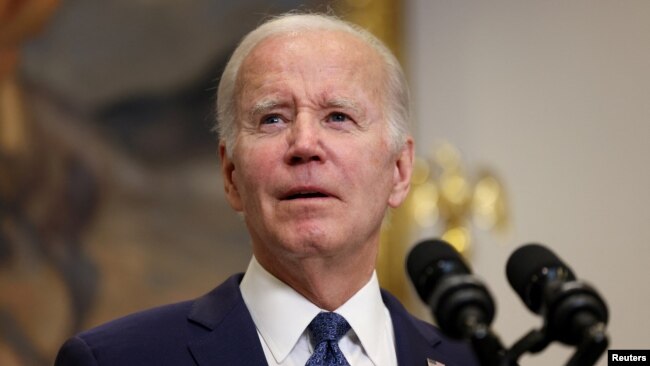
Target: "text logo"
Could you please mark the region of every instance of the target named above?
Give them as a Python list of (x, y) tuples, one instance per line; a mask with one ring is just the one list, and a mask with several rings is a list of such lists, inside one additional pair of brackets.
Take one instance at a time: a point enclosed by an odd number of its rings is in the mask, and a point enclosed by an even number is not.
[(632, 366), (641, 365), (650, 365), (650, 350), (608, 350), (608, 366), (621, 365), (628, 365)]

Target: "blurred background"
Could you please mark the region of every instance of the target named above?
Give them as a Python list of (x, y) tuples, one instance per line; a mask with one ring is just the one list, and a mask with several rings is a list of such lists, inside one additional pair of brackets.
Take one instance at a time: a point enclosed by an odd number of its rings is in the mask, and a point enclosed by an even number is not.
[[(609, 304), (611, 349), (650, 348), (650, 319), (643, 312), (650, 307), (649, 270), (645, 262), (650, 260), (650, 163), (650, 3), (644, 0), (523, 2), (515, 0), (480, 2), (468, 0), (224, 1), (212, 0), (170, 1), (0, 0), (0, 365), (51, 365), (59, 346), (71, 334), (137, 310), (201, 296), (233, 273), (245, 270), (251, 251), (242, 220), (231, 211), (223, 196), (218, 164), (213, 107), (219, 74), (239, 39), (266, 17), (292, 9), (330, 11), (372, 30), (396, 52), (409, 76), (413, 97), (413, 127), (420, 158), (409, 202), (389, 215), (383, 237), (379, 268), (381, 281), (423, 318), (431, 319), (403, 277), (404, 254), (420, 237), (443, 236), (462, 249), (476, 273), (488, 283), (499, 306), (494, 327), (507, 346), (542, 321), (528, 312), (507, 284), (504, 273), (507, 256), (522, 243), (543, 242), (570, 264), (577, 276), (594, 284)], [(521, 365), (562, 365), (573, 351), (565, 346), (553, 346), (541, 355), (523, 358)]]

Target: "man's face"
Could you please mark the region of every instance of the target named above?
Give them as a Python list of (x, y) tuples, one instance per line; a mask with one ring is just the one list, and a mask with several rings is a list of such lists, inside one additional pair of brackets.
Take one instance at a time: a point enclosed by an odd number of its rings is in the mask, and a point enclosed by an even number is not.
[(403, 151), (391, 151), (384, 112), (384, 74), (381, 61), (375, 51), (353, 36), (342, 32), (324, 31), (273, 36), (255, 47), (244, 61), (240, 69), (236, 89), (236, 102), (238, 133), (230, 159), (221, 146), (222, 164), (227, 196), (232, 207), (243, 213), (252, 238), (254, 252), (259, 261), (329, 255), (343, 255), (377, 245), (380, 225), (387, 206), (399, 206), (407, 192), (411, 169), (412, 143), (410, 138)]

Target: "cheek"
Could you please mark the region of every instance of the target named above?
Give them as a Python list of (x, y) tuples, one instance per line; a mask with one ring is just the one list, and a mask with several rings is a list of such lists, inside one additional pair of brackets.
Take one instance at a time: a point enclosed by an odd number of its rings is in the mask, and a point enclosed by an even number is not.
[(372, 157), (373, 161), (369, 165), (373, 167), (373, 169), (370, 173), (370, 178), (375, 188), (374, 194), (377, 194), (377, 199), (382, 198), (386, 198), (386, 201), (382, 201), (382, 204), (386, 203), (391, 192), (394, 180), (394, 165), (395, 163), (387, 150), (385, 154), (376, 154)]
[(383, 197), (386, 193), (388, 187), (392, 181), (393, 173), (390, 163), (384, 154), (366, 154), (365, 151), (362, 157), (357, 153), (359, 159), (355, 159), (354, 163), (349, 164), (345, 170), (345, 174), (348, 180), (355, 183), (359, 190), (367, 195), (373, 196), (377, 200)]
[(254, 149), (242, 149), (237, 153), (243, 157), (238, 164), (239, 169), (234, 171), (233, 180), (236, 186), (240, 189), (240, 193), (245, 201), (262, 191), (268, 182), (272, 180), (273, 167), (275, 163), (271, 159), (272, 153), (269, 151), (264, 151), (262, 147)]

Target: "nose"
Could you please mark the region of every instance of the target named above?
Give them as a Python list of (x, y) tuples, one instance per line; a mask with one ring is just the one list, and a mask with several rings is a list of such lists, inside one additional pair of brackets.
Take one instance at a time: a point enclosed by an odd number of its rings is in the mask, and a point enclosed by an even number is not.
[(322, 146), (322, 134), (319, 123), (315, 118), (305, 115), (299, 114), (291, 126), (288, 136), (288, 147), (286, 158), (286, 162), (291, 165), (296, 165), (311, 162), (318, 162), (323, 161), (324, 157)]

